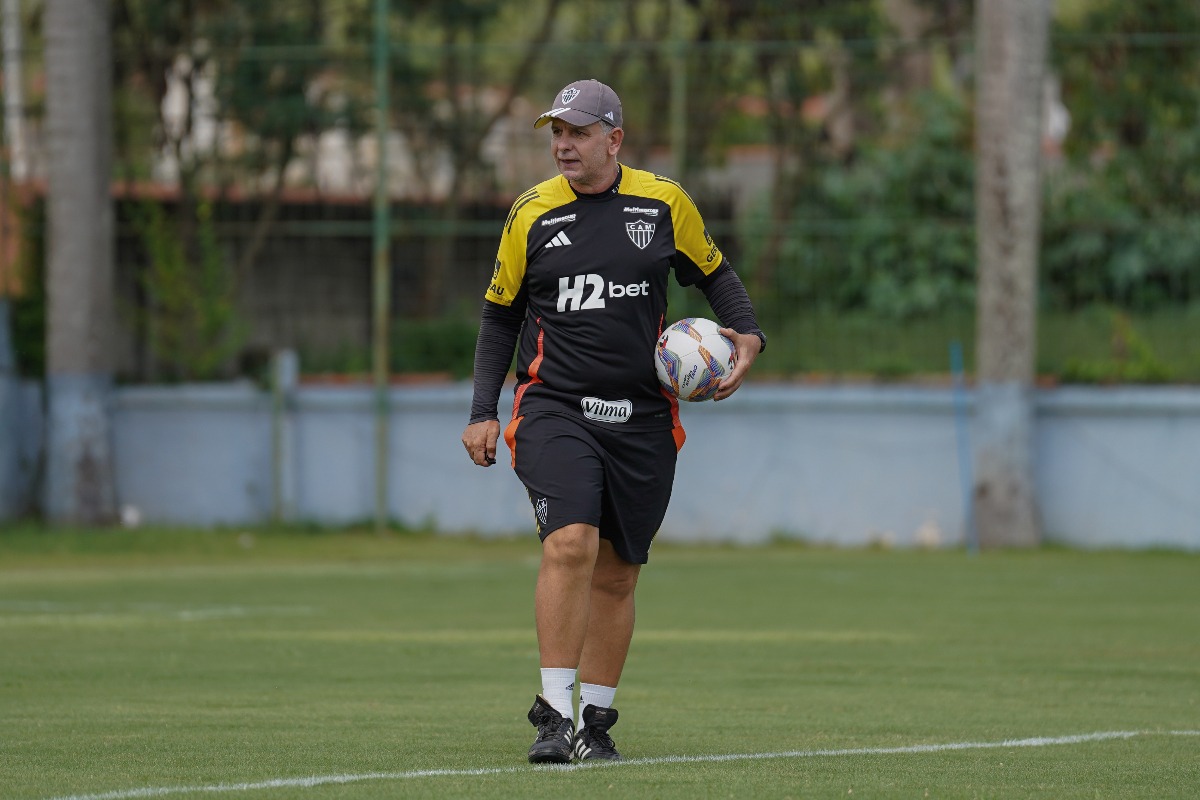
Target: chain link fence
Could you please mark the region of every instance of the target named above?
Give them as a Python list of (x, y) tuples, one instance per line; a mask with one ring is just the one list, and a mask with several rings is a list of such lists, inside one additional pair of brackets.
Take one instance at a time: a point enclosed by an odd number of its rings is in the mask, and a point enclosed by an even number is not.
[[(379, 146), (371, 128), (385, 114), (390, 216), (393, 372), (469, 376), (479, 311), (505, 214), (516, 195), (553, 173), (548, 134), (531, 126), (563, 84), (580, 77), (599, 77), (622, 94), (626, 124), (622, 161), (681, 180), (749, 289), (772, 345), (755, 367), (758, 378), (922, 380), (949, 372), (951, 345), (960, 344), (971, 370), (975, 307), (973, 45), (969, 3), (778, 3), (594, 2), (392, 3), (388, 34), (389, 104), (382, 108), (373, 91), (369, 0), (280, 4), (114, 0), (114, 191), (118, 215), (118, 373), (127, 382), (261, 375), (271, 350), (296, 348), (306, 375), (364, 376), (370, 371), (372, 210)], [(1183, 1), (1169, 15), (1100, 1), (1059, 4), (1043, 101), (1045, 194), (1039, 301), (1039, 370), (1049, 381), (1192, 382), (1200, 380), (1200, 124), (1200, 10)], [(29, 375), (39, 371), (44, 149), (40, 3), (24, 3), (16, 52), (6, 49), (7, 171), (3, 222), (4, 288), (13, 295), (19, 359)], [(697, 291), (672, 295), (672, 315), (711, 314)]]

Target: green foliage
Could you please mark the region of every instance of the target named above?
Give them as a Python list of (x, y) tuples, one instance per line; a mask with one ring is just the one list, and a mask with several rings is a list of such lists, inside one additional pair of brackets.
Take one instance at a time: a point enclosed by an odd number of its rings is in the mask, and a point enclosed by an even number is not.
[[(391, 322), (389, 371), (396, 374), (435, 376), (462, 379), (470, 377), (473, 372), (475, 347), (478, 333), (478, 321), (461, 318), (443, 318), (431, 320), (396, 319)], [(306, 374), (332, 374), (366, 381), (372, 370), (372, 353), (369, 346), (341, 346), (323, 350), (311, 348), (299, 354), (302, 367)]]
[(195, 206), (195, 219), (186, 221), (195, 224), (194, 250), (187, 246), (188, 239), (180, 235), (178, 220), (172, 220), (157, 202), (145, 202), (134, 209), (132, 223), (140, 237), (147, 261), (139, 277), (147, 298), (146, 307), (138, 313), (153, 357), (166, 377), (177, 380), (205, 380), (223, 376), (233, 355), (239, 350), (244, 338), (244, 326), (236, 312), (236, 282), (213, 231), (211, 207), (207, 202)]
[[(969, 94), (971, 7), (969, 0), (914, 0), (913, 4), (803, 0), (514, 3), (509, 0), (392, 0), (389, 26), (390, 122), (416, 153), (409, 190), (418, 195), (451, 174), (451, 193), (462, 200), (490, 197), (506, 179), (480, 146), (502, 103), (540, 98), (570, 75), (597, 73), (621, 89), (627, 110), (629, 163), (643, 163), (683, 134), (683, 152), (669, 152), (671, 166), (702, 201), (707, 167), (722, 164), (734, 144), (771, 147), (771, 173), (762, 200), (739, 221), (705, 216), (736, 261), (769, 331), (786, 331), (793, 317), (869, 320), (865, 327), (893, 332), (850, 352), (828, 338), (823, 356), (774, 335), (768, 357), (797, 370), (817, 362), (835, 370), (897, 374), (923, 371), (930, 358), (909, 352), (914, 324), (970, 312), (974, 302), (973, 120)], [(1200, 6), (1193, 0), (1084, 0), (1060, 4), (1050, 52), (1071, 119), (1065, 159), (1048, 165), (1039, 299), (1043, 315), (1089, 317), (1091, 308), (1122, 309), (1143, 331), (1147, 312), (1167, 316), (1193, 301), (1200, 283), (1200, 69)], [(294, 171), (317, 136), (329, 130), (363, 133), (375, 100), (370, 54), (374, 19), (371, 0), (269, 4), (218, 0), (114, 0), (118, 151), (126, 178), (152, 175), (152, 161), (174, 145), (184, 191), (196, 199), (200, 186), (261, 190), (289, 159)], [(397, 371), (470, 373), (475, 331), (475, 311), (433, 322), (397, 322), (392, 365)], [(189, 91), (215, 90), (209, 110), (237, 147), (205, 153), (179, 146), (187, 132), (168, 127), (160, 114), (168, 70), (182, 73)], [(435, 318), (454, 306), (455, 283), (441, 271), (450, 254), (428, 248), (429, 296), (419, 305)], [(1088, 350), (1044, 361), (1072, 379), (1106, 380), (1109, 355)], [(334, 345), (304, 362), (355, 371), (369, 363), (369, 354)], [(250, 245), (237, 248), (248, 269), (279, 210), (265, 203)], [(915, 41), (888, 27), (903, 5), (925, 12)], [(1116, 372), (1131, 379), (1160, 379), (1152, 359), (1132, 357)], [(1151, 336), (1158, 358), (1176, 379), (1194, 371)], [(687, 102), (671, 103), (675, 58), (684, 65)], [(707, 313), (690, 292), (671, 312)], [(1107, 342), (1111, 321), (1086, 323)], [(35, 297), (20, 312), (36, 325)], [(928, 348), (941, 361), (944, 341)]]
[[(186, 3), (163, 3), (156, 0), (115, 0), (113, 43), (116, 80), (114, 127), (118, 157), (125, 178), (144, 177), (163, 167), (157, 162), (165, 154), (172, 158), (183, 190), (197, 197), (202, 185), (256, 191), (271, 179), (280, 188), (285, 168), (303, 166), (293, 158), (318, 135), (335, 129), (353, 136), (365, 129), (365, 105), (370, 102), (370, 81), (344, 61), (344, 56), (323, 44), (336, 35), (325, 26), (342, 18), (345, 10), (325, 8), (323, 3), (245, 3), (234, 0), (198, 0)], [(261, 237), (273, 220), (274, 209), (265, 208), (259, 223)], [(219, 131), (216, 138), (203, 135), (197, 123), (205, 121)], [(177, 93), (172, 103), (165, 103), (169, 90)]]
[(969, 110), (960, 100), (945, 94), (926, 94), (914, 106), (911, 131), (893, 141), (865, 145), (851, 164), (823, 163), (811, 175), (795, 206), (793, 235), (782, 252), (777, 298), (779, 306), (868, 311), (883, 321), (908, 319), (944, 308), (969, 306), (974, 296), (973, 165), (969, 142)]
[(1102, 359), (1070, 358), (1061, 371), (1061, 376), (1066, 382), (1087, 383), (1163, 383), (1172, 380), (1174, 376), (1171, 368), (1160, 360), (1149, 343), (1135, 328), (1129, 315), (1118, 310), (1111, 309), (1110, 357)]
[[(753, 374), (760, 378), (784, 378), (804, 373), (813, 377), (840, 375), (891, 380), (943, 375), (949, 371), (948, 342), (962, 341), (968, 373), (973, 369), (975, 326), (973, 307), (941, 308), (900, 322), (868, 311), (848, 311), (824, 308), (798, 308), (782, 319), (767, 326), (772, 344), (756, 362)], [(1103, 304), (1068, 310), (1042, 309), (1038, 319), (1038, 373), (1072, 383), (1130, 383), (1200, 382), (1200, 352), (1193, 343), (1200, 341), (1200, 308), (1135, 314)], [(399, 374), (440, 375), (462, 380), (472, 374), (477, 322), (459, 320), (397, 321), (393, 330), (392, 371)], [(332, 373), (366, 379), (371, 369), (371, 352), (366, 346), (302, 352), (301, 363), (307, 374)], [(684, 302), (671, 304), (671, 318), (712, 315), (699, 291), (683, 292)]]
[(1064, 97), (1072, 115), (1072, 131), (1066, 145), (1072, 154), (1086, 157), (1106, 143), (1123, 148), (1147, 148), (1152, 131), (1166, 123), (1183, 131), (1195, 127), (1200, 119), (1200, 54), (1195, 37), (1200, 28), (1200, 5), (1193, 0), (1157, 0), (1132, 4), (1123, 0), (1094, 0), (1078, 18), (1063, 22), (1055, 32), (1053, 62), (1062, 79)]
[(1152, 309), (1187, 301), (1189, 289), (1200, 286), (1200, 227), (1194, 219), (1200, 204), (1200, 178), (1194, 166), (1200, 162), (1200, 129), (1155, 128), (1148, 132), (1146, 148), (1118, 150), (1099, 166), (1071, 162), (1048, 176), (1041, 261), (1044, 301), (1056, 307), (1069, 308), (1098, 301), (1116, 303), (1131, 309)]
[(430, 321), (398, 320), (393, 323), (392, 344), (392, 368), (394, 372), (446, 374), (456, 378), (469, 377), (473, 371), (475, 346), (478, 334), (478, 323), (456, 319), (444, 319)]
[(311, 47), (322, 41), (322, 17), (317, 5), (240, 3), (228, 12), (205, 20), (205, 31), (221, 56), (215, 91), (221, 118), (240, 124), (255, 136), (246, 158), (253, 167), (277, 169), (294, 150), (298, 136), (318, 133), (339, 126), (352, 132), (364, 129), (364, 105), (355, 93), (346, 91), (346, 82), (331, 70), (325, 54), (314, 48), (305, 54), (289, 52), (289, 48)]
[(974, 317), (972, 309), (947, 309), (906, 320), (901, 324), (868, 312), (816, 308), (799, 310), (780, 321), (777, 326), (767, 325), (770, 345), (755, 363), (753, 375), (759, 378), (804, 374), (814, 379), (837, 375), (850, 377), (892, 380), (944, 374), (949, 371), (949, 341), (962, 341), (969, 371), (973, 357)]
[(1194, 35), (1200, 30), (1200, 6), (1192, 0), (1166, 0), (1132, 5), (1115, 0), (1097, 0), (1058, 28), (1053, 54), (1056, 67), (1061, 74), (1063, 99), (1073, 118), (1066, 143), (1067, 161), (1049, 174), (1042, 257), (1043, 303), (1067, 309), (1099, 301), (1134, 310), (1149, 310), (1187, 303), (1200, 283), (1200, 227), (1194, 221), (1200, 203), (1200, 176), (1194, 167), (1200, 160), (1200, 52)]
[(1200, 384), (1200, 306), (1155, 309), (1151, 312), (1132, 312), (1110, 305), (1096, 305), (1069, 311), (1042, 310), (1038, 319), (1038, 372), (1071, 383), (1160, 383), (1165, 381)]

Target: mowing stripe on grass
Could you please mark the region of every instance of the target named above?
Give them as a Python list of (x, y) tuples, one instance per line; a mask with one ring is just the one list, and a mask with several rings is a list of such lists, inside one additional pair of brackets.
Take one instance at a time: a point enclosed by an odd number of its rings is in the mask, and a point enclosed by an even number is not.
[(1174, 730), (1170, 731), (1110, 731), (1054, 737), (1037, 737), (989, 742), (959, 742), (889, 747), (800, 750), (758, 753), (668, 756), (610, 762), (592, 762), (552, 766), (524, 766), (466, 769), (434, 769), (285, 778), (253, 782), (165, 787), (151, 787), (55, 797), (48, 800), (130, 800), (190, 793), (223, 793), (280, 788), (304, 788), (360, 782), (445, 777), (465, 777), (499, 775), (543, 771), (570, 771), (602, 767), (609, 768), (643, 765), (705, 763), (777, 759), (926, 753), (986, 749), (1041, 747), (1134, 738), (1140, 736), (1200, 736), (1200, 730)]

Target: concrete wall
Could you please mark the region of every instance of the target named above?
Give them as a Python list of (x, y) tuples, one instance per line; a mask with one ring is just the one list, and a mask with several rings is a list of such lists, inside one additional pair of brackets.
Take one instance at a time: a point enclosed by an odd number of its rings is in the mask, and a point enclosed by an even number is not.
[[(681, 454), (675, 495), (660, 537), (669, 540), (760, 542), (778, 536), (849, 545), (883, 542), (902, 545), (962, 543), (966, 531), (960, 435), (968, 429), (956, 425), (954, 394), (949, 389), (901, 387), (809, 387), (751, 384), (726, 403), (687, 405), (681, 410), (689, 439)], [(271, 396), (248, 383), (209, 386), (127, 387), (115, 392), (114, 444), (120, 500), (143, 521), (189, 524), (255, 524), (279, 514), (290, 520), (334, 524), (369, 521), (374, 509), (374, 426), (370, 388), (303, 386), (288, 394), (278, 425), (273, 425)], [(1200, 550), (1200, 390), (1185, 388), (1072, 388), (1041, 391), (1037, 400), (1036, 476), (1047, 540), (1082, 547), (1164, 547)], [(390, 507), (393, 518), (409, 525), (432, 525), (443, 531), (499, 535), (532, 531), (532, 511), (502, 447), (499, 466), (484, 470), (468, 462), (459, 441), (471, 398), (469, 384), (395, 388), (391, 392)]]
[(247, 382), (211, 385), (126, 387), (115, 391), (113, 407), (114, 453), (119, 505), (138, 520), (184, 524), (221, 525), (258, 522), (269, 518), (272, 504), (271, 397)]
[(1038, 404), (1038, 433), (1035, 459), (1044, 525), (1056, 542), (1087, 547), (1167, 547), (1200, 550), (1200, 392), (1190, 388), (1118, 389), (1062, 389), (1043, 394)]
[(0, 294), (0, 521), (21, 516), (31, 510), (37, 475), (41, 467), (40, 456), (43, 433), (41, 392), (38, 384), (22, 381), (16, 371), (16, 358), (11, 333), (9, 300)]
[(36, 509), (35, 497), (39, 479), (43, 468), (42, 453), (44, 430), (42, 391), (39, 384), (0, 374), (0, 522), (21, 517)]

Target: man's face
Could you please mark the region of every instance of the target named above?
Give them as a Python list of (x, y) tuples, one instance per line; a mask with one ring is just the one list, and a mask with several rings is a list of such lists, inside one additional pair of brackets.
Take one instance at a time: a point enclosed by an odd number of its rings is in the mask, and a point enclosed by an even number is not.
[(577, 127), (558, 119), (553, 119), (551, 123), (552, 143), (552, 154), (559, 172), (578, 190), (587, 193), (595, 193), (608, 188), (615, 176), (615, 156), (619, 149), (622, 136), (620, 128), (605, 136), (599, 122), (582, 127)]

